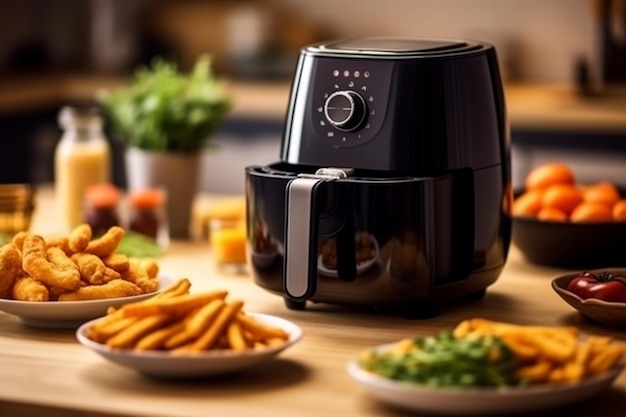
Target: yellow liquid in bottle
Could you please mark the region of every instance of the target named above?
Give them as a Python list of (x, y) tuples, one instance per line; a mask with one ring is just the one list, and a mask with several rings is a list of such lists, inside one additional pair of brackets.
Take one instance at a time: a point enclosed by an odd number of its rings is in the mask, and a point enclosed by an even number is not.
[(103, 140), (73, 143), (69, 142), (59, 144), (55, 157), (55, 190), (60, 218), (68, 229), (72, 228), (85, 221), (84, 201), (85, 197), (85, 190), (89, 185), (110, 181), (110, 153), (107, 143)]

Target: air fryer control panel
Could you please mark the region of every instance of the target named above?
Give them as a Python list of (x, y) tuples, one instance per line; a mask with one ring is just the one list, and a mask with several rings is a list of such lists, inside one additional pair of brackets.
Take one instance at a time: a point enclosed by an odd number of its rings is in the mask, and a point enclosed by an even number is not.
[(381, 128), (387, 109), (393, 70), (394, 66), (392, 62), (354, 59), (319, 59), (312, 72), (315, 76), (310, 85), (308, 110), (316, 136), (325, 138), (333, 147), (348, 147), (360, 145), (373, 138)]
[(310, 47), (303, 50), (298, 61), (281, 148), (281, 161), (291, 164), (314, 167), (349, 167), (355, 169), (428, 175), (438, 172), (469, 167), (476, 169), (495, 165), (503, 161), (502, 142), (507, 140), (505, 111), (494, 47), (490, 45), (467, 42), (426, 40), (422, 41), (373, 38)]

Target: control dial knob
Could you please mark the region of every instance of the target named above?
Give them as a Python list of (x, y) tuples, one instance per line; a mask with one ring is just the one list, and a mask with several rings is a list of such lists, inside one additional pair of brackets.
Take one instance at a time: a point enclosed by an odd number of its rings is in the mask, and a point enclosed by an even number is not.
[(363, 97), (359, 94), (350, 90), (338, 91), (331, 94), (326, 100), (324, 104), (324, 114), (329, 123), (337, 129), (346, 132), (357, 130), (365, 121), (367, 113), (367, 106)]

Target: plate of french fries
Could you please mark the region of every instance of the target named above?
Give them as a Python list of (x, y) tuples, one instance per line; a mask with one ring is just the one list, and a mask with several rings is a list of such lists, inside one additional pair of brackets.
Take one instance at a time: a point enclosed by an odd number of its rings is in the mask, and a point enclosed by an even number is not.
[(152, 298), (110, 309), (106, 316), (87, 322), (77, 329), (76, 336), (80, 343), (115, 364), (132, 369), (146, 376), (165, 378), (190, 378), (215, 376), (238, 371), (268, 361), (301, 339), (303, 333), (301, 328), (288, 320), (270, 315), (245, 311), (243, 299), (229, 299), (227, 290), (191, 292), (189, 279), (183, 278), (178, 280)]
[(347, 370), (350, 376), (374, 398), (401, 408), (428, 413), (455, 415), (494, 415), (551, 410), (585, 400), (608, 390), (624, 368), (625, 346), (608, 337), (581, 334), (576, 327), (518, 325), (477, 318), (463, 321), (453, 328), (432, 336), (407, 339), (367, 349), (348, 363)]

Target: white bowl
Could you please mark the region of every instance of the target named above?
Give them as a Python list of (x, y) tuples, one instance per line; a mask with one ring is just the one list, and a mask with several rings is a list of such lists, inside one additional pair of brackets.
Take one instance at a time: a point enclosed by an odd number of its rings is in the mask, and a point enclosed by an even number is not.
[[(373, 397), (384, 402), (402, 408), (427, 413), (454, 415), (506, 415), (554, 409), (584, 400), (606, 391), (624, 368), (623, 363), (603, 374), (586, 379), (578, 383), (546, 385), (504, 389), (500, 388), (452, 389), (426, 387), (414, 383), (398, 381), (370, 372), (360, 367), (356, 358), (347, 364), (347, 373)], [(396, 344), (381, 345), (377, 350), (387, 350)]]
[(84, 324), (77, 330), (76, 336), (80, 343), (94, 351), (106, 359), (120, 366), (132, 369), (146, 376), (162, 378), (192, 378), (214, 376), (238, 371), (265, 362), (274, 358), (281, 352), (301, 339), (303, 332), (299, 326), (285, 319), (274, 316), (256, 313), (246, 313), (264, 324), (281, 329), (288, 333), (289, 337), (285, 343), (263, 349), (252, 349), (241, 352), (225, 350), (218, 350), (186, 354), (175, 354), (165, 351), (140, 351), (129, 349), (115, 349), (89, 339), (86, 335), (87, 329), (100, 319), (94, 320)]
[(53, 301), (41, 302), (21, 301), (9, 299), (0, 299), (0, 311), (17, 316), (23, 324), (33, 327), (45, 328), (68, 329), (76, 328), (86, 321), (105, 315), (109, 307), (118, 308), (125, 304), (138, 301), (152, 297), (160, 291), (174, 282), (174, 277), (162, 273), (159, 277), (159, 291), (134, 296), (78, 301)]

